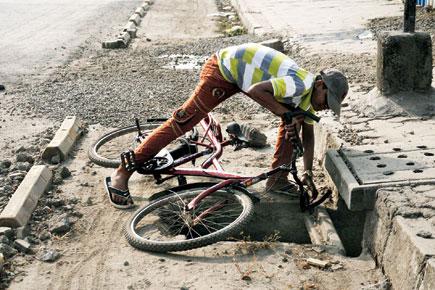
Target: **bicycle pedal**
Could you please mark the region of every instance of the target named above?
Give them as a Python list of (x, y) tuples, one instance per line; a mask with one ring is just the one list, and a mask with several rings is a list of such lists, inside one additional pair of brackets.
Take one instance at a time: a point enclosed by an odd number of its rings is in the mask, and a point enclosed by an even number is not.
[(137, 166), (135, 160), (135, 155), (133, 151), (134, 150), (130, 150), (122, 153), (121, 154), (121, 161), (122, 167), (126, 169), (128, 172), (132, 172), (136, 170), (137, 168)]

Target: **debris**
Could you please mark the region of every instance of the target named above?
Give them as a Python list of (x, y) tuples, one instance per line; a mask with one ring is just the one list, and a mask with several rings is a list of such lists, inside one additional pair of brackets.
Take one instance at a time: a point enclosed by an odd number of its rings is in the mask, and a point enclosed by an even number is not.
[(9, 238), (5, 237), (7, 236), (2, 235), (1, 237), (0, 235), (0, 243), (6, 244), (10, 245), (10, 241)]
[(16, 161), (19, 162), (25, 162), (34, 163), (34, 158), (29, 153), (23, 152), (19, 152), (16, 156)]
[(2, 271), (4, 263), (5, 263), (5, 259), (3, 254), (1, 252), (0, 254), (0, 272)]
[(420, 230), (416, 235), (425, 239), (431, 239), (432, 237), (432, 233), (428, 231), (422, 230)]
[(335, 264), (331, 266), (331, 269), (334, 271), (339, 270), (344, 268), (343, 265), (339, 264)]
[(47, 240), (51, 238), (51, 234), (47, 231), (43, 231), (39, 236), (39, 238), (42, 242), (43, 241)]
[(32, 251), (30, 247), (31, 247), (30, 243), (26, 241), (21, 239), (16, 239), (18, 240), (15, 240), (13, 245), (15, 249), (16, 249), (23, 253), (31, 253)]
[(13, 248), (6, 244), (0, 243), (0, 253), (4, 255), (4, 257), (9, 258), (13, 256), (17, 253), (17, 250)]
[(0, 168), (5, 169), (10, 167), (12, 163), (11, 161), (7, 160), (4, 160), (0, 161)]
[(1, 84), (0, 85), (0, 91), (4, 91), (5, 90), (5, 86)]
[(12, 238), (14, 234), (12, 229), (9, 227), (0, 227), (0, 236), (4, 235), (5, 236), (9, 238)]
[(124, 266), (129, 266), (129, 262), (127, 261), (125, 261), (124, 264)]
[(320, 260), (321, 259), (310, 258), (306, 259), (306, 260), (309, 265), (315, 266), (321, 268), (325, 268), (330, 265), (329, 262)]
[(42, 254), (40, 255), (39, 260), (46, 262), (53, 262), (59, 259), (61, 255), (60, 253), (55, 250), (51, 249), (47, 249), (49, 250), (44, 250)]
[(71, 225), (68, 217), (66, 216), (62, 218), (61, 219), (61, 220), (57, 223), (50, 229), (51, 233), (59, 235), (62, 235), (70, 231), (71, 227)]
[(361, 40), (369, 39), (373, 39), (374, 35), (373, 34), (370, 30), (367, 30), (363, 32), (358, 35), (357, 38)]

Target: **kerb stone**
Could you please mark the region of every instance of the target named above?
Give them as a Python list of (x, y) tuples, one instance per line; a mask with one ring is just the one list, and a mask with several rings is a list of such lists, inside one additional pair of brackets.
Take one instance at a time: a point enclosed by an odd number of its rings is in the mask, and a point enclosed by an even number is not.
[(55, 156), (59, 156), (61, 160), (65, 160), (68, 154), (71, 150), (75, 142), (81, 134), (81, 123), (76, 116), (67, 116), (51, 141), (46, 148), (42, 154), (42, 159), (48, 162)]
[(2, 212), (0, 216), (0, 226), (13, 227), (20, 227), (26, 225), (31, 215), (37, 204), (39, 198), (45, 191), (51, 183), (52, 173), (48, 167), (44, 165), (35, 165), (30, 170), (15, 192)]
[(426, 265), (426, 261), (431, 257), (435, 256), (435, 239), (427, 239), (417, 236), (418, 229), (424, 228), (427, 224), (423, 218), (417, 219), (406, 219), (398, 215), (394, 220), (390, 235), (387, 242), (383, 256), (383, 266), (385, 272), (393, 284), (395, 289), (418, 289), (418, 286), (423, 278), (423, 270)]

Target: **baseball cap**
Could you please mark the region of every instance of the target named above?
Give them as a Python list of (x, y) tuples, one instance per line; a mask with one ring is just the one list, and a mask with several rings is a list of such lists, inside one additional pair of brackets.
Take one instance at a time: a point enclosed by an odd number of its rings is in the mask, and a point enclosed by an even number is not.
[(342, 72), (336, 69), (331, 68), (320, 71), (320, 74), (327, 88), (327, 103), (329, 108), (338, 116), (340, 116), (341, 104), (343, 100), (347, 94), (349, 88), (347, 79)]

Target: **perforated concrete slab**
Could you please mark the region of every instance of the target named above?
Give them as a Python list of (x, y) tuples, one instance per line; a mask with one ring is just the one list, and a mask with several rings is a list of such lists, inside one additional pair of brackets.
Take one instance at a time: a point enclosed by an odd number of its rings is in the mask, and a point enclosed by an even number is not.
[(368, 145), (351, 147), (328, 151), (325, 160), (325, 166), (327, 170), (350, 210), (372, 209), (374, 203), (375, 193), (378, 188), (393, 185), (426, 184), (435, 183), (435, 140), (426, 139), (411, 143), (399, 143)]

